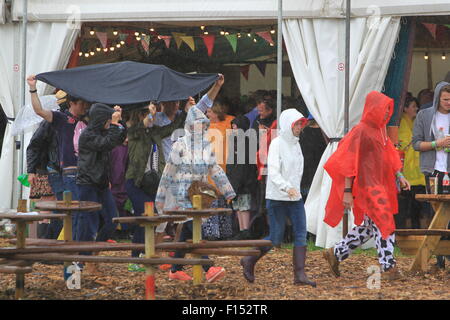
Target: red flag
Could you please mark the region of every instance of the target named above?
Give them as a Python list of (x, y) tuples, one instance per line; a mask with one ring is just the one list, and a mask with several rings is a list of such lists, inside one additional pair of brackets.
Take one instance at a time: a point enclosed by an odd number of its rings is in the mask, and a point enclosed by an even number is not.
[(164, 40), (167, 48), (171, 47), (170, 46), (170, 43), (172, 36), (159, 36), (160, 38)]
[(427, 29), (430, 32), (434, 39), (436, 39), (436, 34), (437, 26), (436, 24), (428, 23), (422, 23)]
[(208, 52), (208, 56), (211, 57), (214, 48), (215, 36), (213, 35), (204, 35), (200, 36), (202, 37), (206, 47), (207, 47)]
[(266, 32), (256, 32), (256, 34), (268, 42), (268, 43), (273, 44), (274, 44), (273, 40), (269, 31), (264, 31)]
[(245, 65), (240, 67), (240, 71), (247, 81), (248, 81), (248, 80), (250, 65)]

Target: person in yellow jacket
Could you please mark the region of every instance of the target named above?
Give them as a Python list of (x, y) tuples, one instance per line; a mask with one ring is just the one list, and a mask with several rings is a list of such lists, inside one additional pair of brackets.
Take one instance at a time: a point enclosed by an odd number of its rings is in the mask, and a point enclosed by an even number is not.
[(404, 152), (403, 168), (402, 172), (405, 177), (411, 184), (411, 190), (402, 190), (398, 197), (399, 201), (399, 214), (395, 215), (396, 225), (398, 229), (407, 228), (407, 219), (411, 219), (411, 228), (421, 228), (420, 223), (421, 213), (423, 209), (422, 203), (415, 200), (415, 194), (421, 193), (425, 193), (425, 178), (420, 169), (419, 156), (419, 152), (415, 151), (412, 145), (412, 138), (413, 134), (414, 120), (417, 114), (419, 104), (417, 99), (413, 97), (407, 97), (403, 106), (403, 112), (401, 118), (398, 136), (399, 142), (399, 149)]

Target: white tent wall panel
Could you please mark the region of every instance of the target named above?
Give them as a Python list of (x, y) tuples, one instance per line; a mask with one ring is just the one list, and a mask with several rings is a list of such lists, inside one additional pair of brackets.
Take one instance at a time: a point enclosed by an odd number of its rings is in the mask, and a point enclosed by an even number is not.
[[(277, 18), (277, 0), (149, 0), (130, 0), (126, 1), (120, 0), (28, 0), (29, 21), (57, 21), (62, 22), (73, 16), (74, 12), (81, 12), (81, 21), (197, 21), (220, 20), (260, 20)], [(366, 17), (376, 15), (408, 16), (450, 14), (450, 0), (352, 0), (352, 17)], [(345, 18), (345, 0), (283, 0), (283, 17), (288, 18)], [(21, 17), (23, 0), (13, 0), (13, 19), (17, 20)]]

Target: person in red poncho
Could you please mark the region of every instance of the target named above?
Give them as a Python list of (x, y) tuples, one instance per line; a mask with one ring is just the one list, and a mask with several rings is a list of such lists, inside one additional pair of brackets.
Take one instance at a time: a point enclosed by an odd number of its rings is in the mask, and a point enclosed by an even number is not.
[(346, 259), (353, 251), (374, 236), (380, 264), (382, 268), (382, 278), (387, 279), (397, 279), (400, 275), (396, 267), (396, 261), (394, 257), (395, 225), (394, 216), (398, 211), (396, 176), (402, 188), (410, 190), (410, 185), (400, 172), (402, 164), (397, 151), (392, 142), (387, 138), (386, 126), (393, 113), (394, 100), (376, 91), (372, 91), (367, 95), (361, 121), (341, 140), (336, 151), (325, 164), (324, 168), (333, 180), (329, 199), (327, 203), (324, 221), (329, 225), (333, 227), (337, 226), (343, 217), (344, 209), (353, 209), (355, 227), (347, 235), (344, 239), (331, 248), (323, 252), (325, 258), (329, 264), (332, 272), (337, 278), (340, 274), (338, 267), (339, 263)]

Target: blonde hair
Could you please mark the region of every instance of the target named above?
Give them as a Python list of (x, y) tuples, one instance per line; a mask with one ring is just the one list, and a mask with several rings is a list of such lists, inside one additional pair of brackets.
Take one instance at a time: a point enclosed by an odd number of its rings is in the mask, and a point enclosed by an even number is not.
[(212, 111), (218, 116), (219, 121), (224, 121), (225, 119), (225, 115), (226, 115), (224, 106), (221, 103), (215, 102), (212, 107), (211, 110)]

